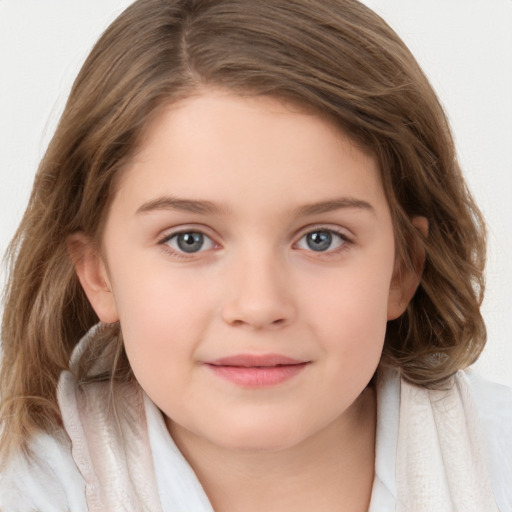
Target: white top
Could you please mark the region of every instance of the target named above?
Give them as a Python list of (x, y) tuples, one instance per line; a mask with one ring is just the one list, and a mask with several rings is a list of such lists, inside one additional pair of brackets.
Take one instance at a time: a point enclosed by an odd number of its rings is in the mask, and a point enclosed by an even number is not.
[[(38, 461), (30, 464), (21, 456), (15, 459), (0, 476), (0, 510), (8, 512), (27, 512), (35, 510), (39, 512), (86, 512), (85, 483), (72, 457), (69, 443), (41, 433), (32, 445)], [(471, 371), (467, 372), (477, 409), (494, 496), (500, 512), (512, 512), (512, 389), (486, 381)], [(211, 505), (195, 474), (178, 449), (167, 431), (162, 415), (158, 408), (146, 396), (145, 405), (150, 442), (159, 495), (163, 512), (213, 512)], [(377, 394), (377, 426), (375, 476), (369, 512), (390, 512), (396, 509), (397, 484), (395, 480), (397, 444), (399, 433), (400, 393), (400, 379), (394, 374), (379, 386)]]

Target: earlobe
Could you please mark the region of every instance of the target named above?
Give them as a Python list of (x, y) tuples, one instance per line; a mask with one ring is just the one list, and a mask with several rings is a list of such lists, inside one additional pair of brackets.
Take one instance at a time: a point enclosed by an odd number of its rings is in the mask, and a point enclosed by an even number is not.
[[(396, 262), (388, 298), (388, 306), (387, 317), (388, 321), (396, 319), (404, 313), (409, 303), (413, 297), (419, 285), (425, 261), (425, 254), (424, 247), (417, 236), (415, 239), (410, 242), (412, 246), (412, 259), (414, 266), (414, 270), (405, 265), (403, 261)], [(415, 227), (424, 238), (428, 238), (428, 231), (429, 227), (427, 218), (418, 216), (413, 218), (412, 222)]]
[(112, 292), (106, 266), (101, 255), (89, 237), (82, 233), (74, 233), (67, 238), (67, 247), (75, 268), (75, 270), (83, 289), (92, 307), (102, 322), (109, 323), (113, 323), (119, 320), (114, 296)]

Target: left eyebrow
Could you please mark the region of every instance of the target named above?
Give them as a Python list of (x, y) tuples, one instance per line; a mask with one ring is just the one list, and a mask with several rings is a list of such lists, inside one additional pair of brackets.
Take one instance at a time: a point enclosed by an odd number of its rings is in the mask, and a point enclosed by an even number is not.
[(366, 201), (348, 197), (344, 197), (340, 198), (336, 198), (331, 200), (314, 203), (302, 206), (295, 211), (298, 216), (308, 216), (318, 214), (326, 213), (341, 209), (360, 209), (364, 211), (367, 211), (375, 215), (375, 210), (371, 204)]

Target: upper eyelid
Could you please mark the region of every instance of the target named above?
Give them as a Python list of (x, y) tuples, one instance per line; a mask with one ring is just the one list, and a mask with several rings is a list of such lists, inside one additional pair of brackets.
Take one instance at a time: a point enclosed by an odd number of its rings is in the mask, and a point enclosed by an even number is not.
[(293, 245), (297, 245), (308, 235), (312, 233), (319, 232), (328, 232), (333, 234), (338, 237), (342, 240), (344, 245), (353, 243), (353, 239), (341, 231), (333, 229), (325, 229), (320, 228), (316, 229), (310, 230), (304, 232), (296, 238), (296, 240)]
[(335, 233), (341, 236), (350, 240), (354, 240), (355, 236), (352, 231), (347, 228), (339, 226), (335, 226), (331, 224), (323, 224), (313, 224), (302, 228), (298, 230), (294, 236), (297, 240), (308, 234), (312, 232), (319, 231), (327, 231)]
[(162, 243), (171, 238), (180, 234), (187, 233), (200, 233), (205, 236), (209, 238), (213, 241), (217, 243), (215, 234), (212, 234), (212, 230), (202, 226), (202, 227), (191, 225), (178, 226), (180, 227), (169, 228), (161, 231), (157, 238), (157, 243)]

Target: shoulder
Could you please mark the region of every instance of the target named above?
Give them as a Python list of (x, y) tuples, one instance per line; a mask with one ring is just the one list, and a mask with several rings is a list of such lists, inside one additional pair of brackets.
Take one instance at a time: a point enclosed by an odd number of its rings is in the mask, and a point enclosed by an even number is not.
[(0, 472), (0, 510), (12, 512), (31, 512), (35, 510), (39, 512), (87, 512), (87, 507), (85, 497), (85, 484), (73, 460), (69, 443), (65, 439), (61, 440), (47, 434), (41, 433), (35, 437), (30, 446), (32, 454), (29, 459), (22, 453), (14, 455), (5, 468)]
[(469, 369), (464, 372), (460, 372), (470, 385), (477, 408), (480, 419), (484, 426), (501, 429), (505, 432), (512, 430), (512, 387), (490, 381), (484, 378), (473, 369)]
[[(463, 449), (465, 438), (463, 434), (464, 426), (470, 423), (475, 426), (478, 432), (479, 446), (472, 448), (469, 453), (479, 453), (484, 457), (495, 500), (503, 512), (512, 512), (512, 424), (512, 388), (486, 380), (472, 369), (458, 372), (455, 376), (452, 392), (434, 391), (410, 385), (401, 380), (398, 372), (390, 370), (381, 376), (377, 384), (376, 480), (372, 502), (377, 505), (375, 510), (382, 510), (382, 503), (393, 502), (397, 495), (397, 455), (399, 443), (416, 451), (422, 447), (416, 444), (418, 437), (414, 435), (408, 435), (415, 426), (423, 430), (427, 427), (423, 423), (421, 414), (426, 411), (429, 418), (435, 408), (438, 421), (432, 424), (432, 440), (443, 431), (449, 433), (456, 432), (455, 442), (460, 437)], [(462, 416), (458, 416), (459, 423), (455, 427), (453, 411), (443, 398), (446, 396), (457, 404), (464, 403)], [(433, 450), (432, 444), (427, 443), (427, 451)], [(430, 453), (426, 453), (426, 460), (430, 460)], [(411, 421), (412, 415), (416, 415), (415, 421)], [(460, 432), (456, 429), (462, 425)]]
[(502, 510), (512, 511), (512, 468), (512, 388), (507, 386), (489, 381), (480, 376), (476, 371), (469, 369), (463, 375), (468, 382), (472, 392), (477, 411), (487, 458), (488, 467), (497, 501), (502, 506)]

